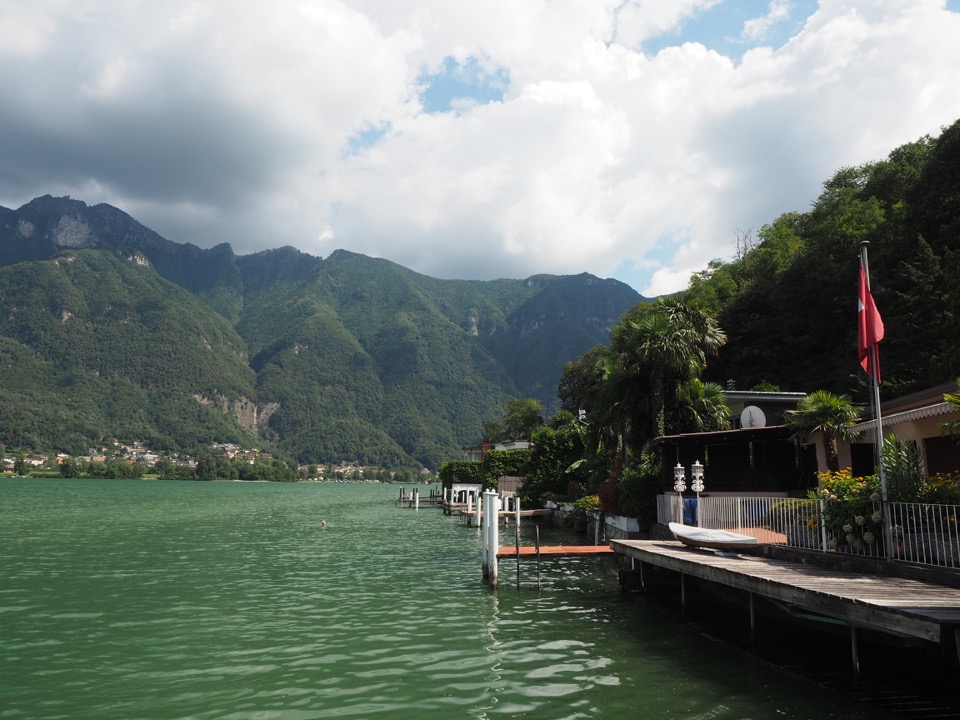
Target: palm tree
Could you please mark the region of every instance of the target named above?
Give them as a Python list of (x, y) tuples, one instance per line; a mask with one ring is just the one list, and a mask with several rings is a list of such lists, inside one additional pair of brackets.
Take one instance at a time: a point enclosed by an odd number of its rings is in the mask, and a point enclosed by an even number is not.
[(719, 384), (711, 382), (704, 382), (698, 378), (693, 378), (684, 385), (682, 391), (683, 402), (680, 408), (680, 420), (685, 431), (705, 432), (709, 431), (729, 429), (731, 425), (730, 420), (730, 410), (723, 389)]
[(838, 441), (853, 442), (859, 434), (851, 430), (860, 417), (860, 410), (852, 405), (850, 398), (846, 395), (839, 396), (825, 390), (819, 390), (810, 394), (798, 402), (796, 409), (786, 413), (786, 424), (794, 430), (794, 437), (803, 440), (816, 431), (822, 433), (824, 450), (828, 469), (835, 472), (839, 470), (838, 450), (837, 445)]
[(661, 300), (652, 306), (645, 306), (643, 313), (627, 319), (614, 330), (611, 346), (618, 358), (619, 372), (625, 394), (632, 395), (636, 400), (634, 406), (638, 416), (653, 421), (649, 431), (653, 437), (665, 435), (668, 409), (682, 405), (684, 387), (704, 369), (708, 355), (715, 354), (727, 338), (711, 316), (675, 298)]

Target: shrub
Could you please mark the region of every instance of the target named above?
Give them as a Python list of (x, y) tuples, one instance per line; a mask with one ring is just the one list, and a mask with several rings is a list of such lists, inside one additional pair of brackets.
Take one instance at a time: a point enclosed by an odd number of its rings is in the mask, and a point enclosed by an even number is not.
[(923, 484), (923, 452), (915, 441), (900, 441), (892, 434), (882, 442), (883, 461), (887, 483), (888, 499), (897, 502), (918, 502)]
[(960, 505), (960, 470), (949, 473), (937, 473), (925, 479), (921, 492), (921, 501), (927, 503), (951, 505)]
[(600, 511), (601, 507), (600, 499), (598, 495), (589, 495), (581, 498), (574, 503), (573, 506), (575, 510), (587, 513), (595, 513)]
[(879, 479), (874, 476), (854, 478), (849, 468), (836, 471), (818, 472), (819, 489), (810, 491), (810, 496), (824, 501), (823, 521), (828, 533), (828, 541), (833, 549), (846, 546), (858, 551), (879, 541), (881, 537), (882, 515), (880, 508)]

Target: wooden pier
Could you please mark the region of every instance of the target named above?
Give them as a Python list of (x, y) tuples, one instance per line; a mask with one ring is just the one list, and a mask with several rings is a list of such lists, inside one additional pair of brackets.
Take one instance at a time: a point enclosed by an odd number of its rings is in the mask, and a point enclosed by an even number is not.
[(811, 563), (793, 562), (746, 554), (719, 553), (691, 548), (674, 541), (610, 540), (610, 546), (621, 558), (622, 568), (639, 573), (639, 583), (643, 586), (643, 566), (646, 564), (678, 572), (681, 579), (681, 608), (685, 602), (685, 580), (687, 576), (741, 590), (748, 594), (750, 639), (752, 643), (755, 631), (754, 596), (765, 598), (801, 617), (829, 621), (849, 626), (854, 676), (859, 674), (858, 630), (869, 629), (903, 637), (916, 638), (939, 644), (955, 658), (960, 650), (960, 589), (896, 577), (853, 573)]
[(539, 555), (544, 556), (571, 556), (604, 555), (614, 553), (613, 549), (607, 545), (570, 546), (565, 545), (549, 546), (513, 546), (500, 546), (497, 553), (498, 558), (530, 557)]

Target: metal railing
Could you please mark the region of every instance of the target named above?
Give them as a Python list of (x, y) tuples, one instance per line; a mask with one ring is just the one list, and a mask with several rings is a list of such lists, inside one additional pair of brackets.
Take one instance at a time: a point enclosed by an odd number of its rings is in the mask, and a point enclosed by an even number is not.
[[(887, 503), (890, 526), (888, 540), (884, 536), (884, 514), (880, 502), (853, 505), (814, 499), (758, 496), (706, 496), (681, 499), (675, 494), (663, 494), (657, 498), (658, 523), (681, 522), (706, 528), (727, 530), (756, 537), (762, 542), (802, 548), (897, 560), (941, 567), (960, 568), (960, 506), (911, 503)], [(885, 549), (888, 541), (892, 547), (890, 553)]]
[(890, 518), (893, 543), (894, 557), (905, 561), (942, 567), (960, 567), (960, 533), (958, 533), (958, 518), (960, 518), (960, 505), (940, 505), (913, 503), (890, 503)]

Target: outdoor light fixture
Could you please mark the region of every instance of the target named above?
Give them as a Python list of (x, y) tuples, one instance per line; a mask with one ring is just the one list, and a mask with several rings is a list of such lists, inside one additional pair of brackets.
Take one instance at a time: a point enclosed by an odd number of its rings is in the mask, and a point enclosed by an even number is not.
[(682, 493), (686, 490), (685, 471), (682, 465), (678, 463), (674, 469), (674, 479), (675, 477), (674, 490), (678, 493)]
[(698, 494), (704, 490), (704, 485), (703, 481), (704, 473), (704, 467), (697, 459), (691, 467), (691, 475), (692, 479), (691, 488), (694, 492)]

